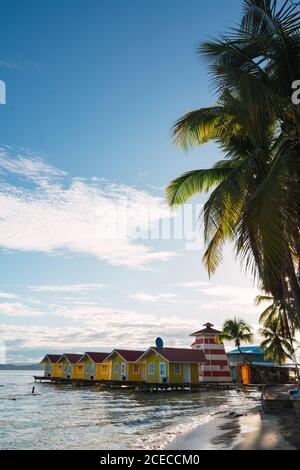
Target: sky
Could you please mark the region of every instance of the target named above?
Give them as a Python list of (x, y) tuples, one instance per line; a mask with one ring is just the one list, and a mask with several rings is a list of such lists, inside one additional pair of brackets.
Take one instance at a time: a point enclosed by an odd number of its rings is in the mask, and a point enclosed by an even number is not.
[[(186, 154), (173, 145), (170, 130), (175, 120), (189, 110), (214, 104), (215, 98), (207, 68), (195, 53), (200, 42), (215, 37), (236, 23), (241, 13), (241, 0), (188, 1), (162, 0), (6, 0), (1, 3), (0, 60), (0, 79), (6, 83), (6, 104), (0, 107), (0, 361), (19, 363), (38, 361), (46, 353), (109, 351), (115, 348), (149, 348), (160, 335), (168, 347), (189, 347), (193, 340), (188, 336), (208, 321), (220, 328), (226, 319), (239, 315), (258, 329), (258, 310), (253, 304), (257, 291), (250, 277), (245, 275), (235, 261), (230, 245), (226, 247), (222, 266), (211, 280), (202, 265), (203, 244), (197, 216), (207, 196), (200, 195), (182, 212), (171, 213), (165, 202), (164, 189), (170, 180), (188, 170), (209, 167), (221, 157), (220, 150), (211, 143)], [(180, 237), (183, 217), (185, 231)]]

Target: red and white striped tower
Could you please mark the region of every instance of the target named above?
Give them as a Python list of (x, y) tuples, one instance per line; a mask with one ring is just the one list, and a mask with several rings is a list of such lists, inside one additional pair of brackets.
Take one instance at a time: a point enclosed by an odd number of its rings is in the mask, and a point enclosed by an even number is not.
[(221, 332), (217, 330), (213, 329), (214, 324), (208, 323), (204, 325), (205, 328), (191, 335), (191, 336), (195, 337), (195, 341), (192, 345), (192, 348), (203, 351), (207, 360), (205, 364), (200, 367), (200, 383), (206, 383), (216, 382), (221, 383), (232, 383), (232, 377), (227, 357), (225, 351), (224, 344), (217, 341), (216, 338)]

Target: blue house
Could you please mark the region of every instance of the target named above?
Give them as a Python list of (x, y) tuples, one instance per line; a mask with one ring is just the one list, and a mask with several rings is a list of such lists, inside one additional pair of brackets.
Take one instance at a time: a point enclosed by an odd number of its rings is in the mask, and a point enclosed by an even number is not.
[(233, 381), (236, 382), (237, 378), (237, 365), (247, 362), (247, 360), (254, 364), (256, 366), (270, 366), (274, 365), (273, 361), (265, 359), (265, 353), (257, 346), (249, 346), (245, 347), (241, 347), (242, 355), (238, 349), (233, 350), (227, 353)]
[(257, 346), (240, 347), (241, 352), (237, 349), (227, 353), (230, 368), (232, 375), (233, 382), (240, 382), (246, 384), (261, 383), (263, 376), (269, 382), (289, 383), (291, 378), (291, 373), (295, 374), (295, 367), (293, 364), (289, 364), (282, 365), (274, 363), (274, 361), (265, 358), (265, 353)]

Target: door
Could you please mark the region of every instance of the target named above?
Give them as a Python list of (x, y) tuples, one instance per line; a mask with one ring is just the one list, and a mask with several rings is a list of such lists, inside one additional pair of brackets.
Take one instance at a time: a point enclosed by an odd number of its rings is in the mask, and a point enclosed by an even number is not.
[(248, 364), (244, 364), (242, 367), (242, 384), (247, 385), (251, 384), (251, 375), (250, 368)]
[(140, 364), (140, 371), (141, 381), (146, 381), (146, 365), (144, 364)]
[(126, 374), (127, 376), (126, 371), (126, 363), (122, 363), (121, 366), (121, 378), (123, 381), (127, 379)]
[(166, 363), (162, 362), (164, 363), (160, 363), (159, 367), (160, 383), (165, 383), (167, 380), (166, 367)]
[(189, 364), (183, 364), (183, 379), (184, 383), (188, 384), (191, 383), (191, 365)]

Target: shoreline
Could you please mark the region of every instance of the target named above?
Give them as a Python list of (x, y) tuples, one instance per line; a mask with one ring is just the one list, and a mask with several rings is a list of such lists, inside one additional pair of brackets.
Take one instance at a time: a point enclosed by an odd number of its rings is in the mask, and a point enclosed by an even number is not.
[(266, 415), (261, 413), (261, 406), (256, 406), (242, 414), (222, 415), (217, 415), (207, 424), (203, 424), (188, 432), (179, 436), (165, 448), (168, 450), (173, 450), (177, 451), (184, 450), (188, 451), (215, 450), (300, 450), (300, 418), (292, 411), (284, 413), (280, 415)]

